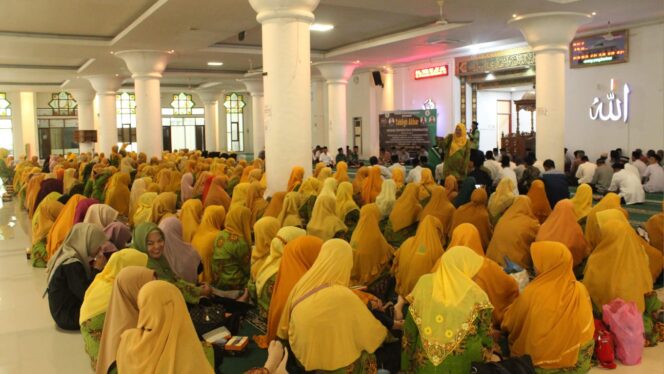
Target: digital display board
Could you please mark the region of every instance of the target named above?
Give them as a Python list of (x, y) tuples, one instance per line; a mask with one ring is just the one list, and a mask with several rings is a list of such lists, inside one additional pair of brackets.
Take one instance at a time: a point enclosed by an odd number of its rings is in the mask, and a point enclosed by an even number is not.
[(620, 30), (605, 33), (581, 37), (572, 40), (569, 50), (570, 56), (570, 64), (571, 68), (575, 68), (627, 62), (628, 58), (628, 30)]
[(438, 77), (443, 76), (448, 76), (448, 65), (440, 65), (438, 66), (434, 66), (420, 69), (416, 69), (414, 76), (415, 80)]

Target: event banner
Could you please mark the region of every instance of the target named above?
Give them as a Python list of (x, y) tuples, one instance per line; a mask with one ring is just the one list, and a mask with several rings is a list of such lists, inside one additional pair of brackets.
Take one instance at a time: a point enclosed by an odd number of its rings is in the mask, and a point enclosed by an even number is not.
[(384, 112), (379, 115), (379, 137), (380, 147), (389, 150), (393, 147), (399, 148), (404, 147), (413, 158), (418, 154), (420, 147), (424, 147), (429, 151), (430, 159), (430, 164), (436, 162), (436, 150), (432, 148), (436, 143), (436, 133), (437, 113), (435, 109), (430, 109), (426, 110), (416, 110), (404, 111)]

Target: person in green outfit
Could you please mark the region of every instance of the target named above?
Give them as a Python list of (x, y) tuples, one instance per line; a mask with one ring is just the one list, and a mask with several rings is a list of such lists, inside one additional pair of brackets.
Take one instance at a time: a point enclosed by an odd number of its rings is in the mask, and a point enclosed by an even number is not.
[(138, 225), (134, 231), (132, 247), (149, 255), (147, 267), (155, 271), (158, 279), (167, 281), (175, 285), (182, 293), (185, 300), (188, 304), (198, 304), (200, 297), (211, 295), (211, 288), (206, 284), (197, 285), (186, 281), (178, 277), (171, 268), (167, 260), (163, 254), (165, 246), (165, 235), (157, 225), (151, 222), (145, 222)]
[(470, 373), (471, 362), (483, 361), (490, 356), (493, 341), (490, 335), (492, 312), (493, 308), (487, 295), (473, 280), (483, 265), (484, 259), (468, 247), (457, 246), (449, 249), (442, 256), (441, 266), (433, 273), (425, 274), (420, 278), (412, 292), (407, 298), (410, 304), (404, 326), (404, 334), (402, 342), (401, 369), (403, 373)]
[(250, 229), (251, 225), (251, 211), (242, 205), (231, 208), (225, 220), (225, 228), (217, 236), (215, 240), (211, 266), (212, 270), (212, 285), (217, 288), (223, 290), (244, 290), (250, 278), (250, 272), (251, 246), (252, 242)]
[(445, 157), (444, 156), (445, 161), (443, 167), (443, 179), (452, 174), (459, 181), (465, 179), (468, 170), (468, 166), (470, 155), (471, 145), (468, 141), (465, 126), (462, 122), (456, 125), (454, 133), (447, 136), (442, 140), (442, 146)]
[(480, 132), (478, 128), (478, 122), (476, 121), (472, 121), (471, 130), (472, 131), (468, 134), (471, 145), (471, 149), (477, 150), (479, 149), (480, 137)]

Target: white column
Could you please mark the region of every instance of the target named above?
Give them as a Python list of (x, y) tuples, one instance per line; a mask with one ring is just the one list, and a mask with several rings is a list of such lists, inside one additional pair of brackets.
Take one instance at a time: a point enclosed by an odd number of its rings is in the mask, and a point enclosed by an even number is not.
[(14, 147), (18, 147), (23, 146), (25, 153), (21, 152), (19, 154), (24, 154), (29, 158), (36, 155), (41, 158), (47, 159), (50, 155), (39, 155), (39, 148), (36, 111), (36, 92), (22, 92), (20, 94), (20, 109), (21, 115), (20, 130), (22, 133), (22, 137), (24, 144), (15, 144)]
[(263, 71), (267, 74), (264, 78), (264, 115), (267, 185), (267, 196), (286, 188), (291, 168), (295, 166), (305, 167), (305, 177), (311, 174), (311, 108), (310, 85), (310, 35), (309, 26), (314, 20), (313, 10), (317, 7), (319, 0), (248, 0), (258, 14), (256, 20), (262, 24)]
[(336, 155), (338, 147), (344, 149), (348, 143), (348, 135), (347, 102), (346, 97), (348, 80), (351, 76), (355, 68), (356, 64), (345, 62), (337, 62), (332, 61), (318, 63), (314, 65), (320, 72), (326, 81), (328, 106), (328, 144), (329, 154)]
[(245, 85), (252, 98), (252, 114), (253, 144), (253, 148), (254, 158), (258, 158), (259, 153), (265, 149), (264, 107), (263, 82), (262, 72), (254, 72), (245, 74), (245, 78), (238, 80)]
[(209, 152), (219, 151), (219, 147), (217, 142), (219, 129), (219, 125), (218, 104), (221, 93), (219, 90), (196, 90), (198, 96), (203, 100), (205, 113), (205, 149)]
[(325, 89), (325, 81), (320, 77), (312, 77), (311, 85), (312, 99), (312, 146), (317, 145), (327, 145), (328, 143), (327, 137), (328, 133), (325, 107), (327, 103), (325, 99), (326, 94)]
[(109, 155), (113, 146), (117, 145), (118, 141), (117, 122), (116, 95), (124, 79), (125, 78), (113, 75), (97, 75), (85, 77), (89, 80), (97, 95), (99, 110), (99, 123), (97, 147), (97, 152)]
[(395, 98), (394, 75), (394, 71), (391, 67), (387, 67), (382, 70), (383, 76), (382, 98), (381, 103), (381, 112), (395, 111)]
[[(76, 89), (70, 89), (69, 91), (73, 96), (77, 103), (78, 119), (78, 130), (94, 130), (94, 116), (93, 105), (95, 93), (92, 89), (78, 88)], [(83, 142), (78, 144), (81, 153), (94, 151), (94, 144), (90, 142)]]
[(565, 97), (565, 81), (566, 57), (569, 44), (573, 38), (579, 26), (590, 21), (592, 17), (588, 14), (568, 12), (551, 12), (520, 15), (507, 22), (520, 29), (526, 40), (536, 54), (536, 113), (537, 117), (536, 148), (537, 158), (542, 161), (549, 159), (553, 160), (559, 170), (563, 170), (564, 162)]
[(115, 55), (125, 61), (134, 81), (136, 100), (136, 117), (137, 125), (136, 134), (138, 151), (146, 153), (149, 158), (155, 156), (161, 158), (163, 149), (161, 115), (160, 80), (172, 51), (146, 50), (130, 50), (115, 52)]

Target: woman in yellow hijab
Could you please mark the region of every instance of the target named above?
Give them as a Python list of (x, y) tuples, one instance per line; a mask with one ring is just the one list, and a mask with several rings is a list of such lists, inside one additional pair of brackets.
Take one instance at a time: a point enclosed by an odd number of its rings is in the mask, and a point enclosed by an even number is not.
[(177, 195), (173, 192), (162, 192), (155, 198), (152, 204), (151, 208), (151, 212), (149, 221), (159, 225), (162, 219), (175, 215), (176, 209), (177, 199)]
[(313, 176), (314, 178), (318, 178), (320, 172), (326, 167), (325, 163), (321, 162), (318, 162), (315, 166), (315, 168), (313, 172)]
[(396, 184), (393, 179), (387, 179), (383, 181), (380, 194), (376, 198), (376, 204), (380, 211), (381, 216), (380, 219), (381, 221), (390, 215), (392, 211), (396, 198), (397, 189)]
[(80, 312), (79, 320), (81, 332), (85, 345), (85, 350), (91, 360), (92, 367), (96, 368), (100, 345), (100, 341), (104, 324), (106, 313), (110, 300), (114, 282), (117, 275), (124, 268), (130, 266), (147, 266), (148, 255), (131, 248), (127, 248), (114, 253), (110, 258), (101, 273), (97, 274), (85, 293)]
[(550, 204), (546, 195), (545, 186), (542, 180), (536, 179), (538, 180), (533, 181), (527, 195), (531, 200), (532, 205), (533, 213), (541, 224), (548, 218), (552, 211)]
[(446, 193), (448, 197), (448, 200), (453, 201), (455, 200), (458, 195), (458, 184), (457, 180), (454, 176), (450, 175), (444, 179), (444, 185)]
[(496, 224), (502, 215), (513, 203), (515, 198), (514, 191), (515, 186), (512, 180), (508, 178), (502, 178), (498, 184), (495, 191), (489, 199), (488, 208), (492, 225)]
[(299, 188), (302, 183), (304, 175), (304, 168), (300, 167), (301, 166), (297, 166), (292, 169), (287, 186), (287, 192), (298, 191)]
[(519, 196), (501, 218), (495, 228), (492, 239), (487, 248), (486, 255), (501, 265), (506, 266), (505, 257), (507, 257), (513, 262), (525, 269), (532, 269), (532, 260), (530, 256), (530, 245), (534, 242), (540, 226), (532, 211), (530, 199), (526, 196)]
[(453, 216), (456, 210), (453, 204), (448, 199), (445, 189), (441, 186), (435, 185), (430, 189), (431, 197), (429, 201), (421, 212), (419, 220), (421, 221), (425, 216), (430, 215), (434, 216), (439, 219), (443, 228), (443, 243), (444, 245), (448, 236), (450, 233), (451, 235), (450, 228), (452, 224)]
[(141, 194), (138, 201), (138, 205), (135, 212), (133, 216), (133, 225), (137, 226), (145, 222), (149, 222), (153, 204), (158, 195), (158, 192), (146, 192)]
[(252, 166), (248, 166), (243, 169), (242, 174), (240, 178), (240, 183), (248, 183), (249, 181), (249, 175), (254, 169), (254, 167)]
[(263, 217), (254, 224), (255, 244), (251, 253), (251, 271), (250, 278), (252, 282), (255, 282), (257, 272), (263, 265), (269, 254), (271, 241), (273, 240), (281, 226), (276, 218), (272, 217)]
[(64, 207), (64, 205), (56, 200), (45, 198), (39, 205), (33, 218), (32, 231), (32, 241), (31, 254), (30, 258), (34, 267), (46, 268), (48, 257), (46, 249), (46, 238), (51, 228)]
[(117, 173), (112, 178), (105, 196), (105, 204), (110, 206), (116, 210), (121, 216), (126, 217), (129, 215), (129, 202), (131, 193), (129, 189), (129, 185), (131, 178), (129, 174), (125, 173)]
[(251, 209), (250, 206), (251, 200), (250, 202), (249, 190), (251, 185), (245, 182), (244, 183), (240, 183), (235, 186), (232, 192), (232, 197), (230, 207), (231, 208), (238, 206), (242, 206)]
[(586, 241), (581, 228), (577, 220), (573, 203), (569, 199), (565, 199), (558, 202), (549, 218), (542, 224), (537, 234), (536, 241), (556, 241), (565, 245), (570, 251), (572, 255), (574, 268), (579, 264), (590, 254), (590, 249)]
[(353, 191), (354, 195), (360, 195), (362, 191), (362, 188), (364, 184), (364, 180), (369, 176), (369, 167), (363, 166), (358, 169), (356, 173), (355, 177), (352, 183), (353, 185)]
[(375, 202), (376, 198), (380, 194), (383, 178), (382, 180), (380, 168), (376, 166), (369, 167), (369, 172), (368, 177), (363, 180), (361, 188), (361, 200), (362, 204), (367, 204)]
[(290, 192), (286, 194), (282, 208), (277, 218), (279, 222), (281, 227), (292, 226), (299, 227), (303, 227), (302, 219), (300, 218), (299, 211), (299, 207), (300, 195), (296, 192)]
[(394, 182), (399, 193), (404, 186), (405, 182), (405, 178), (403, 170), (400, 168), (394, 168), (392, 171), (392, 179)]
[(143, 193), (147, 192), (148, 186), (151, 182), (151, 178), (136, 178), (133, 183), (130, 191), (129, 204), (129, 208), (128, 215), (130, 224), (133, 224), (133, 218), (139, 204), (139, 199)]
[(321, 182), (317, 179), (313, 177), (308, 177), (304, 182), (298, 192), (300, 196), (299, 203), (299, 214), (302, 220), (305, 225), (309, 222), (316, 200), (318, 194), (321, 188)]
[(336, 171), (333, 176), (338, 182), (338, 183), (345, 182), (350, 182), (350, 180), (347, 172), (348, 170), (348, 166), (346, 162), (345, 161), (341, 161), (336, 164)]
[(263, 214), (263, 217), (272, 217), (277, 218), (282, 209), (285, 197), (287, 193), (285, 192), (275, 192), (272, 196)]
[(336, 201), (336, 214), (339, 219), (342, 220), (348, 229), (346, 238), (350, 238), (357, 225), (360, 218), (360, 210), (353, 198), (353, 188), (351, 183), (347, 182), (341, 182), (337, 188)]
[(586, 265), (583, 283), (587, 288), (594, 305), (599, 308), (617, 298), (636, 303), (640, 313), (645, 310), (644, 295), (652, 290), (653, 280), (649, 265), (648, 256), (637, 235), (621, 212), (615, 209), (610, 209), (597, 214), (600, 228), (600, 240), (594, 250), (589, 257)]
[(394, 258), (392, 268), (392, 272), (396, 279), (396, 285), (395, 290), (398, 295), (404, 298), (409, 295), (422, 275), (429, 273), (444, 251), (442, 240), (443, 230), (441, 222), (435, 216), (426, 216), (420, 223), (415, 236), (407, 239), (396, 252)]
[(396, 247), (400, 246), (407, 238), (413, 236), (418, 229), (418, 221), (422, 207), (418, 199), (418, 185), (414, 183), (410, 183), (406, 187), (402, 194), (395, 202), (384, 231), (385, 237), (392, 246)]
[(323, 182), (327, 179), (330, 178), (332, 178), (333, 173), (331, 168), (329, 167), (323, 167), (317, 175), (317, 179)]
[(574, 207), (574, 210), (578, 220), (581, 224), (585, 223), (584, 217), (585, 219), (592, 209), (593, 193), (592, 188), (588, 184), (584, 183), (579, 185), (571, 201)]
[(289, 327), (287, 337), (295, 357), (307, 371), (316, 370), (332, 371), (346, 368), (352, 365), (354, 370), (369, 372), (376, 367), (376, 360), (373, 354), (387, 336), (387, 330), (371, 313), (359, 297), (348, 288), (353, 264), (353, 252), (349, 244), (343, 240), (333, 239), (324, 244), (314, 264), (293, 288), (285, 307), (280, 324)]
[(431, 170), (427, 168), (423, 168), (422, 171), (419, 191), (419, 195), (418, 197), (422, 204), (427, 204), (432, 194), (432, 188), (437, 185), (433, 177)]
[(308, 235), (312, 235), (320, 238), (325, 241), (337, 237), (343, 237), (346, 233), (348, 229), (341, 219), (340, 220), (336, 213), (336, 198), (328, 195), (319, 195), (313, 208), (311, 219), (306, 227)]
[(471, 197), (471, 201), (457, 208), (453, 215), (452, 222), (449, 233), (452, 233), (456, 227), (464, 223), (470, 223), (478, 230), (481, 240), (482, 248), (486, 248), (490, 241), (493, 233), (492, 226), (489, 219), (489, 214), (486, 206), (487, 200), (487, 191), (483, 188), (473, 190)]
[(203, 215), (203, 206), (201, 200), (197, 199), (188, 199), (183, 204), (181, 209), (180, 218), (182, 222), (183, 230), (183, 240), (188, 243), (191, 243), (196, 232), (201, 222)]
[(75, 177), (76, 172), (76, 168), (69, 168), (65, 170), (63, 180), (63, 192), (64, 194), (68, 194), (71, 189), (77, 182), (76, 175)]
[(76, 207), (81, 200), (85, 199), (85, 196), (77, 194), (70, 198), (63, 208), (48, 232), (46, 245), (47, 259), (49, 259), (58, 249), (69, 233), (74, 224), (74, 218)]
[(117, 354), (117, 367), (119, 373), (180, 373), (191, 372), (212, 374), (214, 371), (207, 360), (191, 320), (188, 316), (187, 308), (183, 297), (178, 288), (165, 281), (157, 280), (145, 284), (140, 290), (137, 303), (139, 311), (137, 328), (126, 330), (122, 335)]
[(462, 180), (465, 178), (468, 168), (468, 164), (470, 156), (471, 144), (467, 141), (467, 137), (465, 125), (459, 122), (456, 126), (453, 134), (448, 135), (444, 140), (444, 144), (445, 160), (443, 168), (443, 176), (453, 175), (458, 180)]
[(250, 278), (251, 252), (251, 212), (248, 208), (239, 206), (231, 209), (226, 217), (224, 229), (218, 234), (215, 240), (211, 266), (212, 274), (212, 285), (217, 288), (223, 290), (244, 290)]
[(490, 337), (492, 307), (486, 294), (473, 280), (483, 264), (483, 258), (469, 248), (457, 246), (449, 249), (443, 256), (440, 267), (434, 272), (423, 275), (417, 282), (412, 292), (407, 298), (411, 305), (404, 325), (403, 348), (401, 355), (401, 368), (402, 372), (425, 373), (470, 373), (472, 361), (482, 361), (490, 355), (493, 343)]
[(201, 257), (201, 262), (203, 265), (203, 272), (198, 279), (202, 282), (209, 283), (212, 281), (212, 269), (211, 265), (214, 248), (214, 243), (217, 236), (224, 227), (226, 212), (223, 206), (210, 206), (204, 210), (204, 214), (191, 242), (192, 245), (197, 251)]
[(362, 207), (358, 224), (350, 240), (350, 244), (353, 249), (353, 267), (351, 273), (351, 284), (356, 285), (368, 285), (380, 278), (389, 271), (389, 265), (394, 253), (394, 249), (386, 240), (380, 230), (379, 224), (380, 218), (380, 211), (375, 204), (368, 204)]
[(593, 351), (594, 320), (591, 303), (586, 287), (575, 279), (572, 269), (572, 257), (569, 250), (562, 243), (547, 241), (532, 243), (531, 252), (533, 261), (537, 274), (536, 278), (530, 283), (507, 311), (502, 324), (502, 330), (507, 331), (511, 355), (515, 356), (530, 355), (536, 369), (559, 372), (556, 370), (584, 373), (590, 370)]
[(597, 219), (597, 213), (610, 209), (616, 209), (621, 210), (625, 215), (627, 212), (621, 208), (621, 200), (620, 196), (612, 192), (608, 192), (598, 204), (591, 208), (586, 218), (585, 233), (585, 237), (592, 252), (597, 245), (598, 245), (602, 235), (601, 234)]
[(45, 180), (47, 175), (43, 173), (32, 175), (27, 182), (25, 202), (25, 207), (28, 211), (28, 218), (32, 219), (34, 212), (35, 208), (35, 202), (41, 188), (41, 183)]

